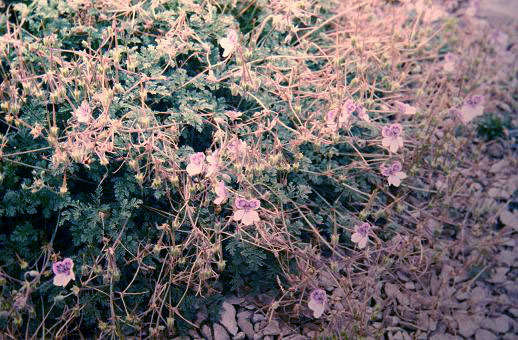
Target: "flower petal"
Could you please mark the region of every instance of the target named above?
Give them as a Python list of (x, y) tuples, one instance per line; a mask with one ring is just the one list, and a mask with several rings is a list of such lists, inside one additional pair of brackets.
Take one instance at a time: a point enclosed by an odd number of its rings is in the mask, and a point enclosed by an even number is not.
[(238, 210), (234, 212), (233, 216), (233, 220), (236, 221), (240, 221), (243, 217), (245, 213), (245, 211), (243, 210)]
[(316, 318), (320, 318), (322, 315), (325, 309), (325, 305), (317, 302), (318, 301), (312, 300), (311, 299), (308, 303), (308, 308), (310, 308), (313, 312), (314, 317)]
[(245, 213), (242, 218), (241, 221), (245, 226), (249, 226), (255, 223), (260, 221), (259, 215), (258, 215), (257, 211), (252, 210), (252, 211), (245, 212)]
[(59, 274), (54, 276), (53, 283), (54, 285), (59, 286), (65, 287), (69, 282), (72, 278), (73, 275), (69, 275)]

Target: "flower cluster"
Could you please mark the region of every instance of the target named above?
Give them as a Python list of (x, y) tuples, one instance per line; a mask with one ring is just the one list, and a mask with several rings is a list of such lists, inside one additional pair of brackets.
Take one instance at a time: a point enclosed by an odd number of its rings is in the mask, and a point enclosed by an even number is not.
[(402, 170), (402, 166), (400, 162), (396, 161), (389, 165), (387, 164), (382, 164), (380, 167), (380, 171), (383, 176), (387, 177), (389, 185), (394, 185), (392, 186), (398, 187), (400, 184), (402, 179), (408, 178), (407, 177), (407, 176)]
[(403, 147), (403, 139), (401, 135), (403, 130), (401, 124), (395, 123), (388, 126), (382, 127), (382, 134), (383, 138), (382, 141), (382, 145), (387, 148), (394, 153), (398, 151), (398, 149)]

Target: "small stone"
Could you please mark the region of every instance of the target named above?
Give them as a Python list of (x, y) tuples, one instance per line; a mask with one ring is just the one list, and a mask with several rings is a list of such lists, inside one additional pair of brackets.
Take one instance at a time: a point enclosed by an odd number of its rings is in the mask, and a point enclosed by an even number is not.
[(253, 313), (251, 311), (245, 310), (247, 311), (242, 311), (237, 313), (237, 318), (240, 319), (245, 319), (249, 320)]
[(192, 338), (199, 339), (200, 337), (199, 333), (194, 329), (190, 329), (188, 332), (188, 333)]
[(280, 328), (279, 323), (277, 320), (273, 320), (263, 329), (263, 333), (265, 336), (272, 335), (279, 335), (281, 331)]
[(488, 318), (484, 319), (481, 326), (492, 331), (495, 333), (505, 333), (509, 330), (510, 326), (509, 320), (507, 316), (502, 315), (496, 318)]
[(220, 320), (221, 324), (225, 327), (230, 334), (234, 336), (237, 334), (238, 330), (236, 319), (236, 311), (233, 305), (226, 302), (223, 302), (222, 307), (222, 311), (220, 316)]
[(507, 279), (506, 275), (509, 270), (509, 268), (507, 267), (498, 267), (494, 269), (492, 274), (490, 278), (486, 281), (493, 283), (501, 283), (506, 281)]
[(455, 318), (458, 322), (459, 330), (459, 334), (460, 334), (465, 337), (469, 337), (473, 335), (479, 327), (477, 323), (469, 316), (464, 314), (458, 314), (454, 316), (456, 317)]
[(504, 149), (502, 145), (498, 143), (494, 143), (488, 148), (488, 152), (491, 157), (496, 158), (502, 158), (504, 154)]
[(415, 284), (412, 282), (410, 281), (405, 283), (405, 288), (409, 290), (414, 290), (415, 288)]
[(237, 335), (233, 337), (233, 340), (244, 340), (246, 338), (246, 334), (244, 332), (240, 332), (238, 333), (237, 334)]
[(255, 340), (260, 340), (264, 338), (262, 337), (264, 337), (262, 333), (255, 333), (252, 339)]
[(244, 302), (246, 300), (242, 297), (240, 298), (232, 295), (225, 298), (225, 302), (226, 302), (233, 305), (238, 305)]
[(173, 340), (190, 340), (190, 337), (188, 336), (179, 336), (172, 339)]
[(208, 316), (207, 312), (203, 311), (198, 311), (196, 315), (196, 322), (195, 322), (198, 326), (203, 323), (203, 322), (207, 320)]
[(217, 323), (214, 323), (213, 327), (214, 333), (214, 339), (217, 340), (230, 340), (230, 337), (225, 328), (221, 325)]
[(508, 310), (510, 314), (511, 314), (516, 318), (518, 318), (518, 308), (511, 308)]
[(209, 326), (205, 324), (206, 325), (203, 325), (201, 329), (201, 333), (204, 338), (204, 339), (208, 340), (212, 340), (212, 334), (211, 330)]
[(308, 340), (308, 337), (298, 334), (295, 334), (284, 337), (283, 336), (282, 340)]
[(238, 325), (241, 330), (250, 338), (252, 338), (254, 334), (254, 327), (250, 321), (246, 318), (238, 318)]
[(475, 340), (497, 340), (497, 338), (494, 334), (487, 330), (483, 329), (478, 329), (475, 335)]
[(252, 321), (254, 324), (259, 322), (265, 320), (265, 316), (261, 314), (257, 313), (254, 313), (253, 318), (252, 316)]
[(259, 332), (260, 330), (264, 328), (265, 324), (265, 323), (264, 319), (263, 321), (258, 322), (254, 324), (254, 330), (255, 332)]
[(459, 291), (455, 296), (459, 301), (463, 301), (467, 300), (470, 296), (470, 293), (463, 291)]
[(264, 340), (274, 340), (274, 337), (272, 336), (266, 336), (265, 335)]

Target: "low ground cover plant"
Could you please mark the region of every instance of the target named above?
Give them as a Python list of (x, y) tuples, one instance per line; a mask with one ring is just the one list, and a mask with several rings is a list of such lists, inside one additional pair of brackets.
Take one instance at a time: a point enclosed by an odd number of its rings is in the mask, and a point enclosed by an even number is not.
[[(422, 189), (432, 169), (456, 167), (458, 153), (477, 133), (477, 125), (503, 81), (482, 79), (482, 53), (504, 54), (502, 37), (458, 39), (468, 28), (458, 26), (459, 19), (432, 2), (265, 0), (238, 1), (152, 0), (136, 1), (40, 0), (6, 4), (0, 17), (1, 177), (0, 323), (6, 338), (122, 337), (131, 336), (157, 337), (186, 332), (194, 323), (198, 306), (207, 305), (209, 316), (216, 320), (223, 295), (272, 293), (275, 298), (268, 311), (305, 320), (323, 319), (327, 333), (364, 332), (376, 302), (376, 280), (395, 267), (409, 264), (416, 273), (426, 268), (426, 261), (415, 262), (426, 239), (405, 227), (404, 211), (416, 211), (419, 199), (439, 203), (458, 188), (454, 180), (432, 190)], [(327, 275), (351, 303), (338, 306), (322, 284), (322, 275)], [(483, 123), (478, 131), (492, 137), (502, 130)]]

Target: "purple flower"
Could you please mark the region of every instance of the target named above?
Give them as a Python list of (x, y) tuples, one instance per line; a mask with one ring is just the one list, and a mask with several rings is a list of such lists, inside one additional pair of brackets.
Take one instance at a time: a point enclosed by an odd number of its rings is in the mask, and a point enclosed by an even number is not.
[(365, 248), (367, 244), (368, 240), (369, 232), (371, 228), (370, 224), (366, 222), (363, 223), (355, 226), (355, 231), (351, 236), (351, 241), (358, 244), (358, 247), (361, 249)]
[(403, 147), (403, 139), (401, 136), (402, 130), (402, 126), (397, 123), (388, 126), (382, 127), (382, 137), (383, 135), (382, 143), (383, 147), (389, 148), (390, 151), (395, 153), (401, 147)]
[(199, 174), (204, 170), (205, 166), (205, 154), (201, 152), (199, 152), (190, 156), (189, 161), (189, 163), (186, 168), (187, 172), (190, 176), (194, 176)]
[(72, 259), (68, 258), (63, 259), (65, 260), (55, 262), (52, 267), (54, 275), (53, 284), (57, 286), (61, 286), (65, 287), (69, 282), (71, 280), (75, 280), (75, 275), (73, 271), (74, 264)]
[(260, 207), (260, 201), (256, 199), (247, 200), (238, 196), (235, 200), (235, 207), (238, 209), (234, 212), (233, 219), (236, 221), (241, 221), (246, 227), (260, 221), (259, 215), (256, 210)]
[(460, 110), (460, 117), (462, 122), (466, 124), (476, 117), (483, 114), (484, 106), (484, 97), (481, 95), (473, 95), (467, 98), (464, 103)]
[(308, 306), (313, 312), (314, 317), (317, 318), (321, 317), (325, 309), (325, 305), (327, 304), (327, 294), (325, 290), (321, 289), (316, 289), (311, 292), (309, 297)]
[(382, 164), (380, 167), (380, 171), (383, 176), (387, 177), (389, 184), (398, 187), (400, 184), (402, 179), (408, 178), (407, 177), (407, 176), (404, 172), (400, 171), (402, 170), (402, 166), (400, 162), (396, 161), (391, 164), (392, 165)]

